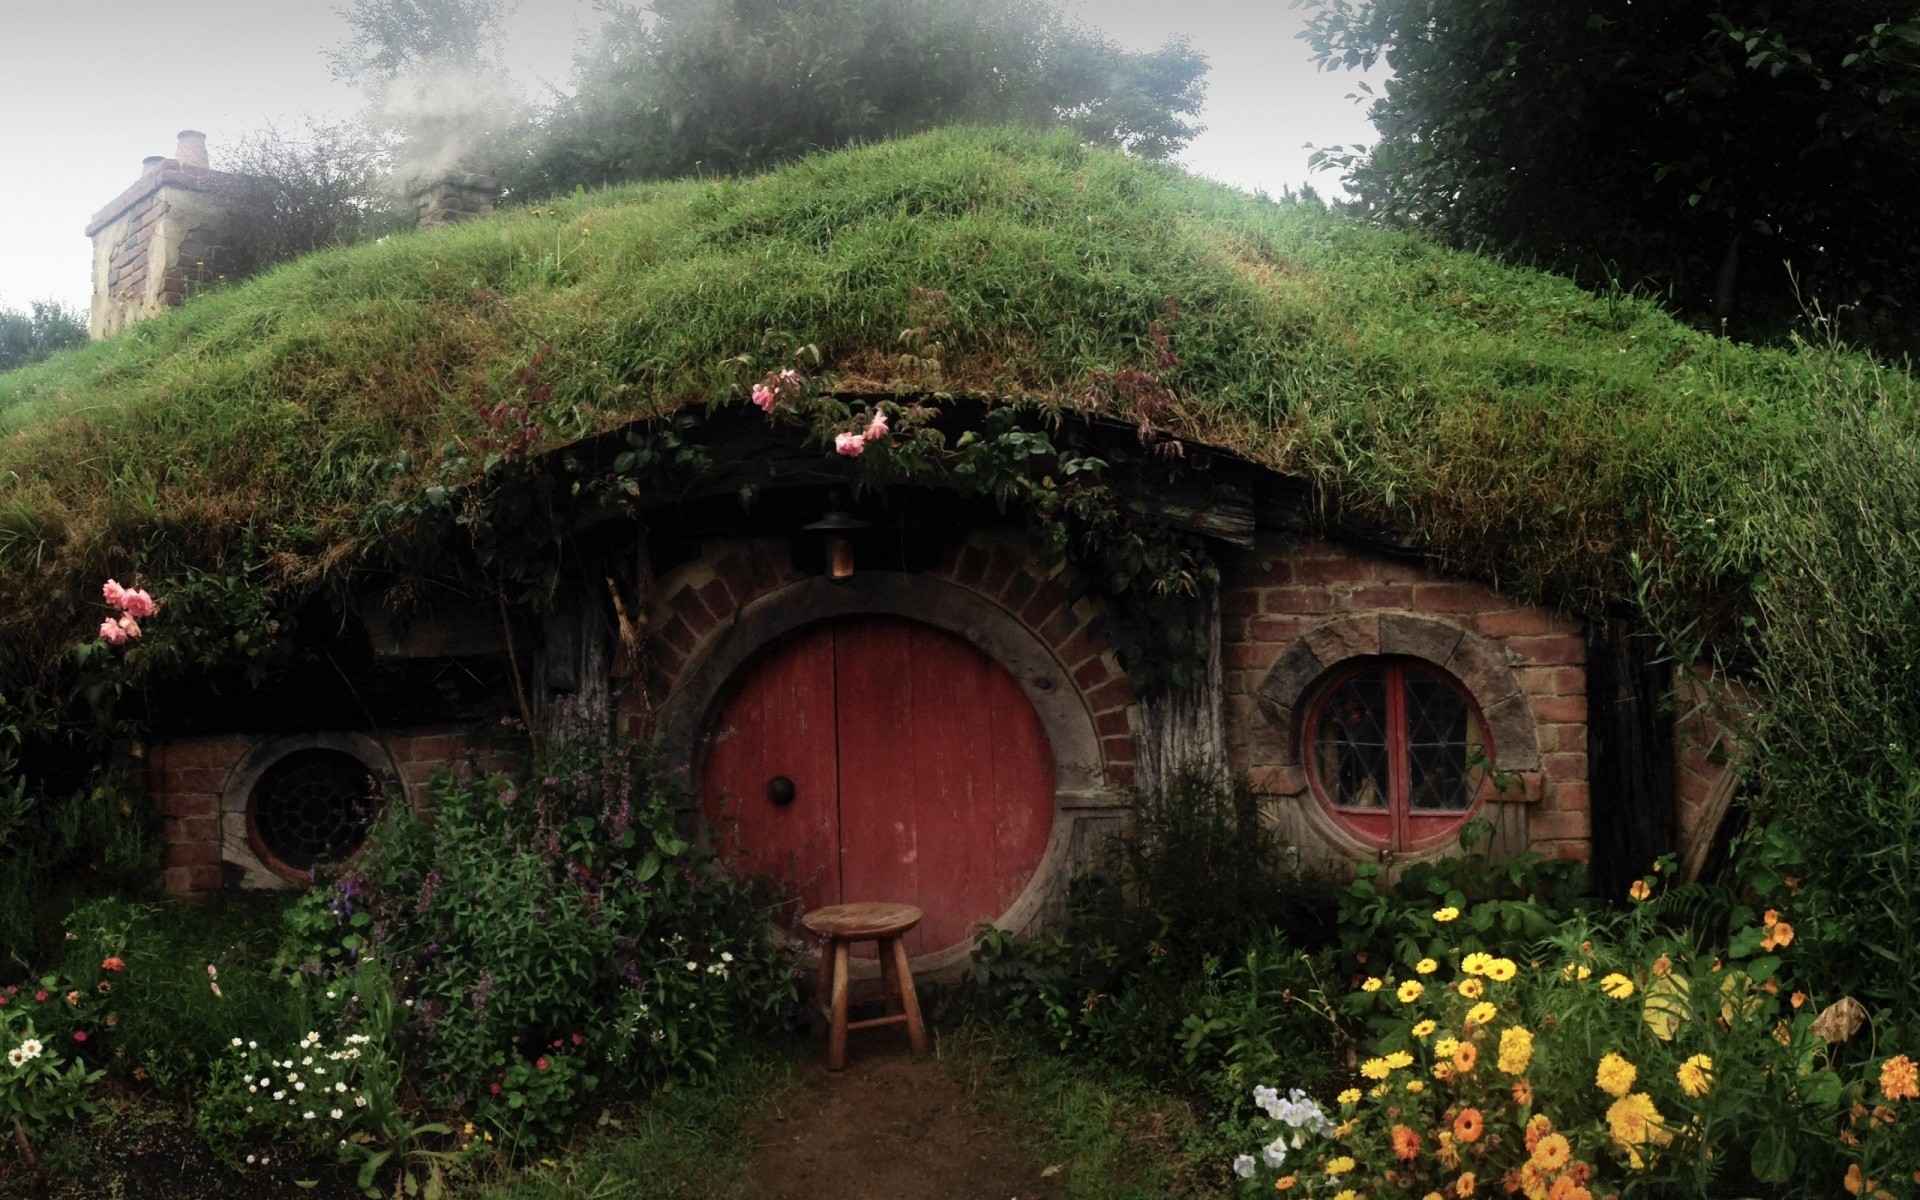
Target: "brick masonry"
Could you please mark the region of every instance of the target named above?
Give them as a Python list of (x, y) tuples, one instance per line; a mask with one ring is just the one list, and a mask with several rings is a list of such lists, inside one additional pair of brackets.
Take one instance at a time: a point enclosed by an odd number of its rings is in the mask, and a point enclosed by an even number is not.
[[(168, 741), (149, 747), (144, 760), (142, 784), (161, 814), (164, 854), (161, 887), (168, 893), (183, 895), (206, 894), (219, 890), (230, 874), (238, 875), (241, 886), (275, 886), (285, 883), (266, 869), (248, 839), (244, 796), (234, 795), (243, 763), (268, 739), (255, 736), (226, 735)], [(486, 751), (477, 752), (466, 728), (431, 728), (386, 733), (376, 744), (384, 750), (392, 774), (411, 802), (419, 802), (437, 771), (449, 768), (462, 775), (476, 769), (499, 769), (510, 764)]]
[[(1371, 857), (1373, 852), (1339, 832), (1312, 796), (1301, 763), (1298, 710), (1283, 709), (1261, 696), (1262, 684), (1294, 647), (1305, 642), (1328, 669), (1341, 658), (1392, 652), (1439, 658), (1483, 703), (1503, 766), (1514, 748), (1500, 737), (1524, 736), (1529, 722), (1537, 753), (1507, 802), (1488, 807), (1504, 850), (1528, 847), (1548, 855), (1585, 859), (1590, 847), (1584, 634), (1576, 622), (1559, 614), (1516, 603), (1479, 584), (1446, 578), (1419, 566), (1318, 541), (1263, 536), (1257, 548), (1228, 569), (1223, 584), (1223, 636), (1229, 763), (1265, 798), (1285, 830), (1318, 862)], [(1500, 712), (1505, 697), (1485, 695), (1478, 677), (1509, 679), (1522, 712)], [(1491, 645), (1505, 662), (1467, 662), (1465, 648)], [(1459, 643), (1420, 632), (1454, 628), (1466, 635)], [(1311, 681), (1302, 679), (1296, 695), (1311, 696)], [(1440, 647), (1423, 651), (1421, 636)], [(1395, 613), (1419, 619), (1394, 623)], [(1408, 633), (1395, 645), (1395, 628)]]

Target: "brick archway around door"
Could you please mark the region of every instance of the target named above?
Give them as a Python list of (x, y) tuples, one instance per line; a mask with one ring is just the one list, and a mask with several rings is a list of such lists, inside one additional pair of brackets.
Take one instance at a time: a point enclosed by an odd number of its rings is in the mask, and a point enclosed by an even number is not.
[[(652, 716), (666, 764), (684, 772), (689, 797), (700, 795), (701, 739), (733, 680), (763, 651), (802, 626), (839, 617), (868, 615), (905, 617), (957, 634), (1010, 672), (1044, 726), (1054, 757), (1055, 820), (1046, 853), (1024, 892), (999, 922), (1017, 933), (1048, 923), (1061, 911), (1068, 879), (1121, 820), (1134, 763), (1134, 696), (1126, 675), (1090, 626), (1098, 609), (1071, 599), (1061, 578), (1041, 570), (1016, 539), (979, 535), (933, 571), (916, 574), (868, 570), (840, 582), (794, 574), (782, 544), (765, 541), (735, 543), (670, 577), (654, 610), (647, 692), (658, 700)], [(942, 973), (965, 967), (965, 946), (915, 967)]]

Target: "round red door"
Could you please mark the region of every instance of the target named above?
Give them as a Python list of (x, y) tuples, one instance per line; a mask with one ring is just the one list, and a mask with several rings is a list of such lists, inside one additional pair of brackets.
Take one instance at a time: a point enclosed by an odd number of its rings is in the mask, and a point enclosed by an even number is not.
[[(1045, 851), (1054, 818), (1053, 763), (1045, 731), (1019, 686), (1006, 670), (968, 642), (931, 626), (897, 618), (859, 617), (824, 622), (801, 629), (743, 670), (710, 730), (703, 801), (722, 853), (738, 855), (748, 869), (787, 879), (807, 909), (847, 901), (898, 901), (920, 906), (926, 917), (907, 943), (914, 956), (948, 949), (1005, 912), (1026, 886)], [(768, 786), (777, 778), (792, 782), (791, 797), (777, 803)]]

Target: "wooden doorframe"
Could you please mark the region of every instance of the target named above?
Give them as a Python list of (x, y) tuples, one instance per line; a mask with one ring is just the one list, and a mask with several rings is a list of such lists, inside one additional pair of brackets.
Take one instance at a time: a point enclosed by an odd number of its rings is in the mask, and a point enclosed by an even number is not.
[[(1019, 934), (1050, 924), (1061, 912), (1071, 872), (1104, 830), (1114, 828), (1128, 798), (1106, 785), (1106, 767), (1094, 714), (1065, 667), (1042, 638), (1007, 610), (971, 589), (928, 575), (870, 570), (843, 582), (809, 577), (764, 594), (742, 607), (699, 660), (688, 664), (658, 713), (662, 759), (670, 769), (684, 772), (690, 816), (706, 834), (698, 800), (702, 792), (703, 739), (733, 681), (768, 647), (802, 626), (838, 617), (891, 616), (916, 621), (960, 636), (1007, 670), (1034, 708), (1046, 732), (1054, 761), (1055, 815), (1046, 850), (1026, 888), (995, 924)], [(966, 942), (912, 962), (915, 975), (955, 976), (966, 969), (972, 945)]]

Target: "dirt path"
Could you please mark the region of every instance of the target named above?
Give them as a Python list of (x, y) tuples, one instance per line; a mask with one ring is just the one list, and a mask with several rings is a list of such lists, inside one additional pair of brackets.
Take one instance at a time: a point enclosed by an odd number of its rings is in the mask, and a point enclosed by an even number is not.
[(854, 1036), (846, 1071), (837, 1077), (824, 1069), (823, 1054), (808, 1064), (797, 1087), (773, 1106), (750, 1130), (758, 1151), (742, 1194), (762, 1200), (972, 1200), (1051, 1200), (1055, 1193), (1041, 1165), (967, 1108), (963, 1090), (930, 1055), (916, 1059), (884, 1031)]

